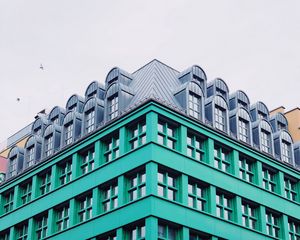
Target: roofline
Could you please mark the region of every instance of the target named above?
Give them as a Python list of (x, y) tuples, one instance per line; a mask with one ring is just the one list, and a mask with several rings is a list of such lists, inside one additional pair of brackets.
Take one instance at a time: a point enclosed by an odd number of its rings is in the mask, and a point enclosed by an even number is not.
[(168, 65), (164, 63), (157, 59), (155, 59), (151, 60), (151, 61), (147, 63), (143, 66), (139, 68), (135, 71), (130, 74), (134, 74), (143, 68), (155, 61), (156, 61), (165, 66), (175, 71), (179, 74), (181, 72)]
[(298, 107), (296, 107), (284, 113), (285, 115), (292, 112), (292, 111), (296, 110), (300, 110), (300, 108)]

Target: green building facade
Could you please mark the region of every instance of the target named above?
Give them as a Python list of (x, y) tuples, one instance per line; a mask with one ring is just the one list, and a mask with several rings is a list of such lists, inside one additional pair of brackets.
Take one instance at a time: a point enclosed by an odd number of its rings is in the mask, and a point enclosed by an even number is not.
[[(253, 144), (247, 143), (247, 137), (243, 141), (233, 134), (228, 120), (228, 131), (219, 128), (205, 120), (204, 115), (209, 115), (209, 110), (196, 106), (188, 105), (192, 98), (187, 95), (187, 112), (169, 102), (151, 94), (137, 100), (134, 104), (120, 112), (122, 102), (120, 88), (117, 92), (119, 98), (116, 104), (104, 94), (103, 103), (102, 119), (90, 132), (85, 124), (89, 118), (82, 118), (82, 128), (80, 136), (67, 144), (69, 131), (62, 121), (60, 149), (48, 155), (48, 144), (45, 134), (50, 123), (44, 128), (44, 137), (35, 137), (35, 149), (37, 153), (37, 143), (41, 142), (41, 156), (32, 164), (27, 164), (32, 160), (29, 149), (12, 149), (6, 181), (0, 185), (0, 240), (27, 239), (79, 239), (99, 240), (168, 239), (189, 240), (212, 239), (283, 239), (300, 240), (300, 206), (299, 185), (300, 175), (297, 166), (296, 152), (288, 155), (293, 163), (279, 160), (276, 154), (276, 133), (272, 134), (273, 154), (266, 153)], [(170, 68), (155, 60), (144, 67), (149, 72), (152, 68), (151, 76)], [(133, 78), (138, 82), (138, 73), (142, 75), (144, 70), (140, 68)], [(250, 126), (249, 134), (254, 138), (254, 126)], [(132, 100), (139, 94), (132, 90)], [(23, 161), (23, 168), (18, 168), (19, 161)], [(150, 93), (152, 82), (148, 81)], [(196, 118), (201, 115), (205, 121)], [(241, 130), (241, 137), (246, 134)], [(106, 109), (106, 103), (111, 107)], [(66, 111), (64, 118), (69, 115)], [(130, 91), (123, 86), (123, 90)], [(76, 135), (74, 130), (72, 137)], [(230, 115), (228, 110), (227, 119)]]

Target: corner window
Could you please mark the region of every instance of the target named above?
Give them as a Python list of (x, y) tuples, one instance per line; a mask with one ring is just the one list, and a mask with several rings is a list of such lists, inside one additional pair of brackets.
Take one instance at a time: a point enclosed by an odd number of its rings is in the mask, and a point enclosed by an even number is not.
[(173, 201), (177, 201), (178, 199), (178, 187), (177, 178), (174, 174), (164, 171), (158, 171), (158, 176), (157, 174), (158, 182), (158, 195), (162, 197), (166, 198)]
[(238, 122), (239, 136), (239, 140), (240, 140), (247, 143), (249, 142), (249, 122), (241, 118), (239, 118)]
[(51, 171), (49, 171), (44, 173), (39, 176), (39, 180), (40, 186), (39, 185), (40, 195), (43, 195), (49, 192), (51, 187)]
[(71, 181), (72, 179), (72, 162), (73, 161), (69, 160), (63, 163), (59, 166), (60, 174), (59, 178), (60, 184), (61, 185), (63, 185)]
[(94, 168), (95, 157), (95, 153), (94, 148), (87, 150), (81, 153), (80, 155), (81, 163), (80, 167), (81, 171), (82, 176), (83, 175), (93, 170)]
[(81, 197), (78, 200), (78, 205), (79, 207), (78, 212), (78, 216), (79, 222), (82, 222), (88, 220), (92, 218), (92, 207), (93, 201), (92, 194), (88, 194), (88, 195)]
[(112, 96), (112, 97), (108, 99), (108, 109), (109, 119), (111, 120), (117, 117), (118, 115), (119, 102), (118, 95), (116, 95)]
[(206, 209), (207, 200), (206, 193), (206, 189), (205, 185), (199, 182), (194, 181), (190, 180), (188, 184), (188, 205), (189, 207), (197, 209), (201, 211), (205, 211)]
[(129, 200), (132, 201), (145, 196), (146, 194), (146, 176), (145, 171), (141, 171), (131, 175), (128, 179), (129, 185), (128, 193), (129, 195)]
[(46, 238), (48, 233), (47, 234), (48, 230), (48, 215), (43, 215), (45, 216), (42, 216), (36, 219), (36, 227), (35, 231), (37, 240), (41, 240)]
[(56, 209), (56, 217), (57, 215), (56, 223), (56, 227), (58, 232), (63, 230), (69, 227), (70, 210), (69, 205), (66, 205)]
[(66, 125), (65, 128), (65, 144), (67, 145), (71, 143), (72, 143), (73, 137), (73, 123), (70, 123)]
[(113, 183), (109, 185), (104, 187), (101, 189), (102, 195), (102, 208), (104, 212), (105, 212), (109, 211), (118, 207), (118, 187), (117, 183)]
[(277, 186), (276, 179), (276, 172), (271, 170), (267, 168), (263, 168), (262, 176), (263, 178), (263, 188), (269, 191), (274, 192), (275, 192)]
[(21, 225), (16, 227), (16, 240), (27, 240), (28, 238), (28, 223), (25, 223)]
[(9, 191), (2, 194), (3, 200), (3, 209), (4, 213), (7, 213), (13, 210), (13, 205), (14, 195), (14, 191), (12, 190), (13, 191)]
[(45, 138), (45, 156), (47, 157), (51, 155), (53, 151), (53, 134), (51, 134)]
[(143, 122), (138, 123), (133, 126), (129, 128), (129, 132), (130, 140), (129, 138), (130, 148), (133, 149), (134, 149), (146, 143), (146, 125), (145, 121), (141, 121)]
[(222, 131), (226, 131), (226, 110), (222, 108), (217, 105), (216, 104), (214, 109), (215, 119), (215, 127), (220, 130)]
[(200, 119), (201, 117), (201, 97), (191, 92), (189, 94), (189, 100), (188, 104), (189, 108), (188, 111), (189, 115), (197, 119)]
[(271, 153), (271, 134), (268, 132), (262, 129), (260, 134), (261, 140), (261, 145), (262, 151), (267, 153)]
[(297, 193), (297, 182), (298, 184), (297, 180), (291, 179), (293, 178), (286, 177), (285, 176), (284, 181), (285, 196), (288, 200), (289, 199), (293, 201), (296, 201), (297, 199), (298, 194)]
[(204, 159), (204, 140), (200, 137), (191, 133), (188, 133), (187, 140), (187, 155), (199, 161), (203, 161)]
[(216, 197), (216, 204), (217, 208), (216, 209), (216, 213), (217, 217), (232, 221), (233, 219), (233, 208), (232, 197), (226, 194), (221, 192), (217, 192)]
[(177, 139), (177, 128), (173, 125), (165, 121), (163, 121), (159, 120), (158, 125), (158, 143), (166, 146), (172, 149), (176, 149)]
[(270, 211), (266, 211), (266, 225), (267, 235), (272, 236), (276, 238), (279, 238), (280, 236), (280, 215), (272, 212)]
[(230, 156), (230, 155), (228, 150), (223, 148), (219, 146), (215, 146), (214, 151), (214, 164), (215, 168), (217, 168), (225, 172), (227, 172), (229, 173), (231, 169)]
[(118, 135), (114, 135), (104, 142), (104, 147), (105, 153), (104, 151), (105, 162), (109, 162), (119, 157), (119, 137)]
[(293, 219), (289, 219), (288, 222), (289, 239), (292, 240), (299, 240), (300, 238), (300, 222)]
[(88, 133), (92, 132), (95, 128), (95, 110), (93, 109), (89, 111), (86, 114), (86, 122), (85, 126), (86, 128), (86, 132)]
[(28, 203), (30, 200), (31, 202), (32, 188), (32, 183), (31, 181), (25, 184), (20, 186), (21, 192), (21, 203), (22, 205)]
[(245, 201), (243, 201), (242, 204), (242, 222), (243, 226), (253, 229), (257, 229), (258, 225), (257, 208), (254, 204), (251, 204)]
[(240, 157), (239, 162), (239, 174), (240, 178), (248, 182), (249, 182), (253, 183), (254, 181), (253, 161), (250, 160), (244, 157)]
[(283, 140), (281, 144), (282, 156), (282, 161), (287, 163), (291, 163), (292, 162), (291, 159), (291, 144), (286, 141)]

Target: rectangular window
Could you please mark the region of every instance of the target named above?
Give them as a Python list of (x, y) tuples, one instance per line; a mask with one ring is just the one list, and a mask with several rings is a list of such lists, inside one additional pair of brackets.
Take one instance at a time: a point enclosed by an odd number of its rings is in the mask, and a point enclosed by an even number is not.
[(146, 238), (146, 230), (145, 225), (138, 225), (136, 226), (127, 228), (129, 229), (127, 230), (126, 231), (128, 236), (128, 240), (145, 240)]
[(39, 188), (40, 192), (40, 195), (43, 195), (49, 192), (51, 188), (51, 171), (49, 171), (44, 173), (39, 176), (40, 180), (40, 184)]
[(88, 195), (81, 197), (78, 200), (79, 209), (78, 210), (78, 214), (79, 222), (82, 222), (88, 220), (92, 218), (92, 207), (93, 201), (92, 194), (88, 194)]
[(267, 234), (276, 238), (279, 238), (280, 236), (280, 215), (269, 211), (266, 211), (266, 226)]
[(70, 212), (69, 205), (66, 205), (56, 209), (56, 217), (57, 215), (56, 223), (56, 227), (58, 232), (63, 230), (69, 227), (69, 222)]
[(118, 188), (117, 183), (113, 183), (109, 185), (104, 187), (101, 189), (102, 195), (102, 207), (104, 212), (105, 212), (109, 211), (118, 207)]
[(203, 161), (204, 159), (204, 140), (200, 137), (194, 134), (190, 133), (188, 133), (187, 138), (187, 155), (199, 161)]
[(10, 229), (6, 230), (0, 233), (0, 240), (10, 240), (10, 230), (8, 230)]
[(201, 211), (205, 211), (206, 209), (207, 200), (206, 193), (206, 188), (204, 184), (197, 181), (190, 180), (188, 184), (188, 206), (199, 210)]
[(80, 164), (81, 174), (83, 175), (93, 170), (94, 170), (95, 154), (94, 148), (90, 148), (92, 149), (85, 150), (84, 152), (80, 153), (81, 165)]
[(271, 140), (270, 133), (269, 133), (266, 131), (262, 129), (260, 134), (261, 138), (261, 145), (262, 151), (267, 153), (271, 153)]
[(66, 161), (62, 164), (59, 166), (60, 171), (59, 182), (60, 180), (60, 185), (63, 185), (71, 181), (72, 179), (72, 162), (73, 161), (69, 160), (67, 161)]
[(232, 197), (226, 194), (221, 192), (217, 192), (216, 197), (216, 213), (217, 217), (232, 221), (233, 219), (233, 208)]
[(245, 120), (241, 118), (239, 118), (238, 122), (239, 136), (239, 140), (243, 141), (244, 142), (248, 143), (249, 139), (249, 132), (248, 128), (249, 124), (248, 121)]
[(28, 224), (26, 223), (17, 227), (16, 228), (16, 240), (27, 240), (28, 238)]
[(95, 110), (93, 109), (89, 111), (86, 114), (86, 132), (88, 133), (92, 132), (95, 128)]
[(32, 182), (29, 182), (25, 184), (20, 186), (21, 192), (21, 203), (22, 205), (28, 203), (30, 200), (31, 202), (32, 188)]
[(226, 113), (225, 109), (222, 108), (216, 105), (215, 106), (214, 110), (215, 116), (215, 127), (220, 130), (223, 131), (227, 130), (226, 129), (226, 119), (225, 117)]
[(275, 171), (273, 171), (267, 168), (263, 168), (262, 176), (263, 178), (263, 188), (269, 191), (274, 192), (276, 191), (277, 184), (276, 183), (276, 175)]
[(242, 222), (243, 226), (253, 229), (257, 229), (258, 225), (257, 211), (257, 207), (253, 204), (251, 204), (245, 201), (243, 201), (242, 204)]
[(292, 240), (300, 240), (300, 222), (292, 219), (290, 219), (289, 218), (288, 223), (289, 239)]
[(108, 162), (109, 162), (119, 157), (119, 146), (120, 142), (119, 141), (119, 137), (118, 135), (114, 135), (104, 143), (105, 147), (105, 153), (104, 151), (105, 161)]
[(178, 189), (177, 178), (174, 174), (164, 171), (158, 171), (158, 195), (166, 198), (173, 201), (177, 201), (178, 199)]
[(248, 182), (254, 183), (254, 178), (253, 161), (250, 160), (242, 156), (241, 156), (239, 160), (239, 174), (240, 178)]
[(15, 176), (17, 173), (17, 156), (13, 156), (15, 157), (10, 158), (9, 170), (10, 176)]
[(41, 240), (46, 238), (47, 237), (48, 225), (48, 217), (49, 216), (46, 215), (42, 216), (36, 219), (36, 229), (35, 231), (37, 240)]
[(177, 228), (174, 227), (166, 224), (160, 223), (159, 222), (158, 229), (158, 240), (176, 240), (178, 236), (178, 232)]
[(34, 151), (35, 149), (33, 145), (32, 147), (31, 147), (27, 149), (28, 157), (27, 166), (29, 167), (33, 165), (34, 163), (35, 158), (34, 155), (35, 151)]
[(108, 99), (108, 105), (109, 119), (111, 120), (117, 117), (118, 115), (118, 108), (119, 102), (118, 95), (116, 95)]
[(101, 235), (96, 238), (96, 240), (117, 240), (116, 232), (114, 231), (112, 232), (106, 233)]
[(177, 139), (177, 130), (175, 126), (165, 121), (158, 120), (158, 143), (166, 146), (172, 149), (176, 149)]
[(53, 151), (53, 134), (51, 134), (45, 138), (45, 156), (47, 157), (51, 155)]
[(71, 143), (72, 143), (73, 135), (73, 123), (70, 123), (66, 125), (65, 128), (65, 144), (67, 145)]
[(189, 105), (188, 103), (189, 108), (188, 113), (189, 111), (189, 115), (197, 119), (200, 119), (201, 115), (201, 100), (200, 96), (199, 96), (195, 94), (190, 92), (189, 95)]
[(231, 169), (231, 166), (229, 152), (228, 150), (216, 145), (214, 149), (214, 164), (215, 168), (217, 168), (225, 172), (226, 172), (230, 173)]
[(134, 149), (146, 143), (146, 125), (145, 121), (142, 121), (129, 128), (129, 132), (130, 140), (129, 138), (130, 148), (133, 149)]
[(282, 161), (286, 162), (287, 163), (291, 163), (291, 144), (283, 140), (282, 143), (282, 148), (281, 146), (282, 152)]
[(210, 240), (211, 238), (212, 237), (204, 233), (196, 231), (190, 230), (189, 233), (190, 231), (189, 236), (189, 240)]
[(4, 213), (5, 213), (9, 212), (13, 210), (13, 203), (14, 195), (14, 191), (10, 191), (3, 193), (3, 207)]
[(141, 171), (131, 175), (131, 176), (128, 177), (129, 186), (128, 190), (129, 198), (130, 201), (133, 201), (146, 195), (146, 176), (145, 171)]
[(298, 184), (297, 180), (290, 177), (285, 176), (284, 181), (285, 197), (290, 200), (295, 201), (297, 200), (297, 184)]

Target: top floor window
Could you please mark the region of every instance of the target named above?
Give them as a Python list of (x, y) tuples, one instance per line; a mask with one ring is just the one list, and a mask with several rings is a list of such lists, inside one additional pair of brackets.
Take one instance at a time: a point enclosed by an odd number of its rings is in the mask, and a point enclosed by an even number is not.
[(291, 144), (283, 140), (282, 143), (281, 147), (282, 153), (282, 161), (283, 161), (287, 163), (291, 163)]
[(118, 95), (114, 95), (114, 96), (108, 99), (108, 107), (109, 119), (111, 120), (117, 117), (118, 115), (119, 102)]
[(225, 172), (227, 172), (229, 173), (231, 169), (230, 155), (228, 150), (219, 146), (216, 145), (214, 149), (214, 166), (219, 169)]
[(272, 192), (275, 192), (277, 184), (276, 179), (276, 172), (271, 170), (267, 168), (263, 168), (263, 173), (262, 171), (263, 179), (263, 188)]
[(244, 142), (249, 142), (249, 122), (241, 118), (239, 118), (238, 122), (239, 134), (238, 132), (239, 136), (239, 139)]
[(204, 159), (204, 140), (198, 136), (191, 133), (188, 133), (187, 140), (187, 154), (188, 156), (193, 158), (199, 161), (203, 161)]
[(67, 124), (65, 127), (65, 143), (66, 145), (72, 143), (73, 131), (73, 123), (69, 123), (71, 124)]
[(266, 152), (267, 153), (271, 153), (271, 137), (270, 133), (262, 129), (260, 134), (261, 138), (261, 145), (262, 151)]
[(33, 165), (34, 163), (34, 155), (35, 151), (34, 146), (32, 146), (28, 148), (27, 151), (28, 155), (27, 166), (29, 167)]
[(289, 239), (292, 240), (299, 240), (300, 238), (300, 222), (293, 219), (289, 219), (288, 222)]
[(51, 134), (45, 138), (45, 153), (46, 157), (50, 156), (52, 154), (53, 150), (53, 134)]
[(130, 133), (130, 138), (129, 140), (131, 149), (134, 149), (146, 143), (146, 125), (145, 121), (143, 121), (136, 124), (129, 129)]
[(177, 140), (177, 131), (176, 127), (168, 122), (159, 120), (158, 125), (158, 143), (166, 146), (170, 148), (174, 149), (176, 148)]
[(116, 134), (116, 135), (111, 136), (109, 139), (104, 142), (104, 152), (105, 162), (109, 162), (115, 159), (116, 158), (118, 158), (120, 154), (119, 149), (120, 142), (119, 139), (119, 135)]
[(95, 110), (93, 109), (89, 111), (86, 114), (86, 122), (85, 126), (86, 128), (86, 132), (88, 133), (92, 132), (95, 128)]
[(189, 95), (189, 101), (188, 105), (189, 109), (188, 108), (189, 115), (195, 118), (200, 119), (201, 113), (201, 100), (200, 96), (199, 96), (195, 94), (190, 92)]
[(15, 157), (10, 158), (9, 170), (10, 176), (15, 176), (17, 173), (17, 156), (13, 156)]
[(233, 221), (233, 208), (232, 197), (226, 194), (221, 192), (217, 192), (216, 197), (216, 203), (217, 209), (216, 213), (217, 217), (224, 218), (222, 219), (229, 220)]
[(284, 185), (285, 193), (285, 197), (293, 201), (296, 201), (297, 199), (298, 192), (297, 188), (297, 184), (298, 184), (297, 180), (291, 178), (286, 176), (285, 178), (284, 176)]
[(270, 211), (266, 211), (266, 226), (267, 234), (276, 238), (279, 238), (280, 236), (280, 226), (281, 224), (280, 219), (280, 215), (276, 213), (274, 213)]
[(215, 108), (214, 112), (215, 116), (215, 127), (220, 130), (223, 131), (227, 130), (226, 129), (226, 110), (216, 105)]

